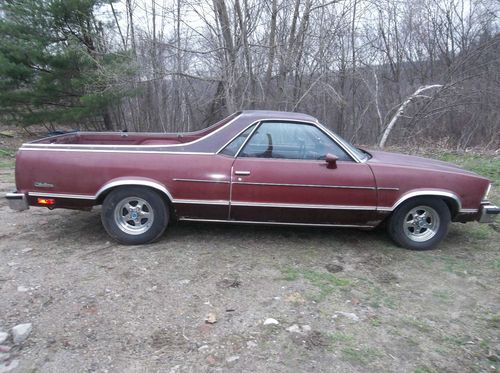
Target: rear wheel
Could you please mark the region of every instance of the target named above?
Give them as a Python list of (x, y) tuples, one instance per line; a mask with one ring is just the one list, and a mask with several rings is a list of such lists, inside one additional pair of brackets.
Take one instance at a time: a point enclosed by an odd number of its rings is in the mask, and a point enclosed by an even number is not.
[(121, 243), (128, 245), (135, 245), (149, 243), (159, 238), (164, 232), (169, 220), (169, 213), (168, 208), (163, 198), (155, 191), (147, 188), (132, 186), (115, 189), (106, 196), (102, 206), (101, 219), (104, 227), (109, 235)]
[(415, 250), (426, 250), (435, 248), (442, 240), (446, 236), (451, 218), (450, 212), (446, 203), (440, 199), (429, 197), (418, 197), (405, 202), (395, 210), (390, 218), (388, 226), (388, 231), (392, 239), (400, 245), (408, 249)]

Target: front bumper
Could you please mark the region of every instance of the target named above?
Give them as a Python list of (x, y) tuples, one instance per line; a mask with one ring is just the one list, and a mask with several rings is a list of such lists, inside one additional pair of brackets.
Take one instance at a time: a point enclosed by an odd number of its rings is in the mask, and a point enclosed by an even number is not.
[(5, 197), (7, 200), (11, 209), (19, 211), (27, 210), (29, 207), (26, 195), (25, 194), (16, 192), (11, 192), (13, 193), (7, 193)]
[(480, 212), (479, 220), (477, 220), (481, 223), (493, 223), (500, 212), (500, 208), (488, 202), (484, 202), (481, 207)]

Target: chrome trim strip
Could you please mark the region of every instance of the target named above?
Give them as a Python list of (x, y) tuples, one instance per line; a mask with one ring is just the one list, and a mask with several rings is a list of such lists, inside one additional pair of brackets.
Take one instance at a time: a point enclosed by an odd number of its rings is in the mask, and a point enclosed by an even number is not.
[[(230, 219), (231, 213), (231, 204), (233, 192), (233, 183), (234, 182), (230, 182), (229, 191), (229, 206), (228, 211), (227, 218)], [(232, 177), (234, 170), (234, 160), (232, 164), (230, 169), (231, 181), (232, 181)]]
[(317, 209), (340, 210), (357, 210), (374, 211), (378, 208), (375, 206), (361, 206), (339, 205), (313, 204), (295, 204), (273, 203), (259, 203), (239, 201), (231, 201), (231, 206), (256, 207), (286, 208), (312, 209)]
[(186, 199), (176, 199), (172, 200), (172, 203), (177, 204), (190, 204), (209, 205), (218, 205), (229, 206), (230, 202), (226, 200), (206, 200)]
[(173, 181), (184, 182), (193, 182), (212, 183), (216, 183), (229, 184), (230, 182), (231, 181), (221, 180), (211, 180), (193, 179), (175, 178), (174, 177)]
[(236, 158), (239, 153), (243, 147), (259, 126), (260, 125), (259, 121), (254, 121), (256, 122), (253, 122), (244, 129), (238, 133), (232, 138), (227, 142), (217, 151), (214, 153), (218, 154), (233, 141), (248, 129), (254, 125), (256, 125), (254, 129), (252, 130), (239, 148), (235, 154), (234, 158)]
[(274, 222), (256, 221), (252, 221), (230, 220), (206, 219), (189, 218), (185, 217), (182, 217), (178, 220), (185, 221), (200, 221), (204, 222), (225, 223), (246, 224), (269, 225), (294, 226), (302, 226), (325, 227), (334, 227), (357, 228), (373, 228), (373, 225), (359, 225), (337, 224), (329, 224), (299, 223)]
[(376, 187), (377, 190), (386, 191), (399, 191), (399, 188), (395, 187)]
[(357, 157), (357, 155), (350, 150), (348, 146), (344, 143), (343, 139), (318, 122), (316, 126), (325, 133), (338, 145), (345, 151), (358, 163), (364, 163), (368, 160), (363, 161)]
[(39, 197), (60, 198), (75, 199), (90, 200), (96, 200), (95, 196), (89, 195), (70, 194), (58, 193), (33, 192), (28, 192), (28, 195), (34, 197)]
[[(25, 146), (25, 145), (38, 147), (51, 146), (77, 147), (81, 146), (100, 147), (139, 147), (143, 148), (152, 147), (176, 147), (190, 145), (198, 142), (204, 139), (206, 139), (225, 128), (239, 118), (243, 114), (242, 112), (236, 116), (228, 122), (214, 131), (211, 132), (207, 135), (192, 141), (180, 144), (158, 145), (103, 145), (95, 144), (91, 145), (69, 144), (50, 144), (28, 143), (22, 144), (21, 148)], [(111, 132), (111, 134), (122, 134), (119, 132)], [(76, 132), (77, 135), (81, 132)], [(166, 132), (162, 134), (167, 134)], [(217, 123), (212, 124), (216, 125)], [(207, 129), (211, 127), (207, 127)], [(199, 132), (204, 130), (200, 130)]]
[(378, 206), (377, 211), (388, 212), (394, 211), (390, 208), (392, 207), (379, 207)]
[(201, 152), (183, 152), (155, 151), (127, 150), (99, 149), (61, 149), (39, 148), (29, 148), (21, 147), (20, 150), (25, 151), (49, 151), (72, 152), (88, 152), (111, 153), (131, 153), (138, 154), (136, 153), (143, 154), (160, 154), (183, 155), (215, 155), (215, 153)]
[[(263, 121), (256, 121), (255, 123), (254, 121), (255, 127), (247, 137), (239, 148), (237, 152), (235, 153), (234, 158), (235, 159), (238, 157), (242, 150), (246, 145), (249, 141), (260, 126), (261, 126), (262, 122)], [(242, 133), (241, 131), (238, 135)]]
[(371, 190), (375, 190), (375, 187), (363, 186), (344, 186), (328, 185), (306, 184), (295, 184), (277, 183), (245, 182), (233, 182), (233, 184), (238, 184), (242, 185), (247, 184), (247, 185), (270, 186), (274, 186), (297, 187), (305, 187), (322, 188), (345, 189), (354, 189)]
[(476, 213), (480, 210), (478, 209), (461, 209), (460, 208), (459, 213)]

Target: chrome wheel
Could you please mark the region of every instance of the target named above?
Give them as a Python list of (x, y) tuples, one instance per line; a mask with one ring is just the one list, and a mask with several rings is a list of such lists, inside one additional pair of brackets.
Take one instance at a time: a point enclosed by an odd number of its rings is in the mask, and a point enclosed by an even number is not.
[(440, 221), (439, 214), (432, 207), (426, 206), (418, 206), (411, 209), (406, 215), (404, 222), (404, 233), (409, 239), (415, 242), (422, 242), (427, 241), (436, 235), (440, 226)]
[(117, 226), (125, 233), (133, 235), (139, 235), (149, 230), (154, 221), (154, 211), (149, 203), (144, 199), (137, 197), (128, 197), (121, 200), (116, 206), (114, 212), (114, 219)]

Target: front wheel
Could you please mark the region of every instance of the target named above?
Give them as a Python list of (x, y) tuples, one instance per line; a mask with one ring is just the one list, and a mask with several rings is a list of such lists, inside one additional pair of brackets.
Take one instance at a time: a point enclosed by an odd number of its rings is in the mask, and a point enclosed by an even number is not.
[(450, 211), (446, 203), (440, 199), (428, 197), (418, 197), (405, 202), (395, 210), (389, 220), (388, 229), (389, 234), (394, 241), (405, 248), (413, 250), (427, 250), (435, 248), (442, 240), (446, 236), (451, 218)]
[(159, 238), (166, 229), (169, 219), (169, 210), (163, 198), (155, 191), (147, 188), (133, 186), (116, 189), (110, 192), (106, 197), (102, 205), (101, 219), (105, 229), (110, 236), (119, 242), (128, 245), (138, 245), (152, 242)]

